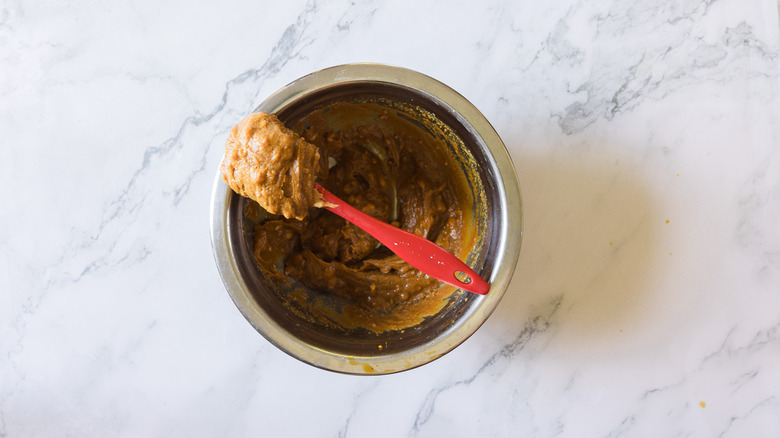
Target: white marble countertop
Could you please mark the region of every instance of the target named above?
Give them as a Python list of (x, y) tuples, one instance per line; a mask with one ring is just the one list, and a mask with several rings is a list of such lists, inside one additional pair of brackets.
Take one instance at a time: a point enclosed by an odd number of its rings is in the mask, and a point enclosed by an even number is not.
[[(553, 436), (577, 437), (696, 436), (751, 437), (780, 435), (780, 37), (777, 3), (767, 0), (410, 2), (291, 1), (279, 2), (26, 2), (11, 0), (0, 3), (0, 385), (0, 437), (102, 436), (328, 436), (332, 437)], [(322, 371), (295, 360), (273, 347), (244, 320), (224, 290), (213, 260), (207, 227), (210, 191), (229, 127), (282, 85), (324, 67), (367, 60), (411, 68), (443, 81), (471, 100), (497, 128), (515, 161), (525, 201), (524, 241), (515, 276), (499, 308), (476, 334), (447, 356), (418, 369), (389, 376), (357, 377)]]

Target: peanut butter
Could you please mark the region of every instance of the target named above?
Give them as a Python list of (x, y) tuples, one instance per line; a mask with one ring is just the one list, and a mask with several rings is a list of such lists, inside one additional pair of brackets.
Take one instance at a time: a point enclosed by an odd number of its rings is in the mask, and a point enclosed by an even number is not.
[[(222, 169), (225, 179), (236, 192), (254, 200), (272, 215), (259, 219), (253, 231), (254, 253), (259, 267), (275, 281), (304, 285), (315, 293), (340, 297), (346, 305), (335, 309), (304, 296), (299, 288), (280, 296), (295, 311), (348, 328), (363, 327), (376, 332), (407, 327), (438, 311), (454, 288), (429, 277), (406, 263), (364, 231), (329, 211), (309, 208), (323, 205), (318, 192), (312, 188), (315, 179), (341, 199), (372, 216), (429, 239), (459, 257), (467, 255), (474, 236), (463, 228), (471, 207), (464, 177), (440, 140), (425, 135), (412, 123), (386, 110), (366, 104), (337, 104), (303, 117), (288, 130), (275, 116), (255, 114), (241, 121), (231, 132)], [(366, 120), (364, 113), (376, 114), (376, 123), (330, 123), (335, 118)]]
[(270, 213), (301, 220), (307, 216), (309, 208), (323, 205), (321, 195), (314, 189), (314, 183), (320, 168), (320, 154), (317, 147), (307, 142), (286, 127), (276, 116), (263, 113), (256, 113), (246, 117), (232, 128), (226, 144), (226, 151), (221, 164), (221, 171), (226, 182), (236, 193), (254, 200)]

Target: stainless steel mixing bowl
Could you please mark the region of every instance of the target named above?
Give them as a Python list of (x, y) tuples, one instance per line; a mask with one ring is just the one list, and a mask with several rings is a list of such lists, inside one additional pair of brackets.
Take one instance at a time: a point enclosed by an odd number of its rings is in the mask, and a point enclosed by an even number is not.
[(447, 353), (463, 342), (483, 324), (499, 303), (511, 279), (520, 250), (522, 234), (522, 209), (520, 189), (515, 170), (504, 144), (484, 116), (462, 96), (445, 85), (427, 76), (407, 69), (375, 64), (351, 64), (321, 70), (296, 80), (268, 98), (255, 110), (276, 114), (284, 123), (289, 123), (318, 108), (336, 102), (369, 102), (392, 107), (436, 135), (442, 137), (466, 175), (474, 198), (474, 223), (479, 239), (466, 260), (491, 286), (491, 291), (484, 297), (459, 290), (455, 291), (438, 313), (409, 328), (378, 333), (357, 329), (334, 329), (290, 311), (280, 300), (280, 286), (260, 271), (254, 259), (244, 212), (246, 200), (233, 192), (217, 172), (211, 202), (211, 239), (216, 263), (228, 293), (245, 318), (269, 341), (293, 357), (320, 368), (350, 374), (386, 374), (410, 369), (427, 363)]

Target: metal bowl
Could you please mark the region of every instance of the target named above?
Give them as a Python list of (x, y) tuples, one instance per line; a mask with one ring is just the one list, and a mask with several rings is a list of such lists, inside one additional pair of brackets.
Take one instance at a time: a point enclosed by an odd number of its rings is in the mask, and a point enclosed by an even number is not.
[(283, 351), (300, 360), (322, 369), (351, 374), (386, 374), (410, 369), (430, 362), (454, 349), (471, 335), (483, 324), (499, 303), (511, 279), (520, 250), (522, 233), (522, 210), (520, 189), (515, 170), (504, 144), (484, 116), (462, 96), (447, 86), (427, 76), (407, 69), (375, 64), (351, 64), (321, 70), (296, 80), (268, 98), (255, 110), (275, 114), (287, 124), (318, 108), (336, 102), (366, 101), (392, 107), (436, 135), (442, 136), (467, 177), (474, 201), (474, 226), (477, 240), (466, 260), (478, 274), (491, 284), (491, 291), (484, 297), (456, 289), (439, 312), (412, 327), (378, 333), (357, 329), (333, 329), (292, 311), (280, 301), (280, 286), (260, 270), (254, 260), (251, 241), (247, 237), (244, 211), (246, 200), (232, 191), (217, 171), (211, 202), (211, 239), (216, 263), (226, 288), (238, 309), (260, 334)]

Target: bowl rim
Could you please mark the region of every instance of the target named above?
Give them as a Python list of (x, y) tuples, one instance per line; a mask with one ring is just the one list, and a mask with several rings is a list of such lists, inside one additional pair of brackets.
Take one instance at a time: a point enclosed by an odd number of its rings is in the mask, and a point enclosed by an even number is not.
[(516, 268), (523, 236), (523, 209), (519, 181), (513, 162), (505, 145), (493, 127), (482, 113), (462, 95), (443, 83), (431, 77), (407, 68), (374, 63), (357, 63), (330, 67), (309, 74), (290, 83), (271, 95), (253, 111), (276, 113), (305, 96), (337, 85), (353, 83), (384, 83), (407, 88), (445, 105), (447, 110), (478, 139), (484, 143), (488, 151), (488, 163), (497, 177), (496, 186), (500, 205), (497, 209), (499, 223), (496, 256), (490, 278), (485, 278), (491, 285), (491, 291), (485, 296), (474, 295), (477, 302), (471, 306), (470, 314), (428, 342), (406, 351), (374, 356), (349, 356), (310, 345), (294, 336), (273, 320), (255, 301), (250, 290), (241, 277), (228, 233), (228, 211), (233, 192), (223, 180), (219, 168), (212, 189), (210, 216), (210, 230), (213, 253), (218, 270), (227, 291), (235, 305), (251, 325), (272, 344), (293, 357), (316, 367), (341, 373), (363, 375), (388, 374), (412, 369), (430, 362), (450, 352), (477, 331), (494, 311), (507, 289)]

